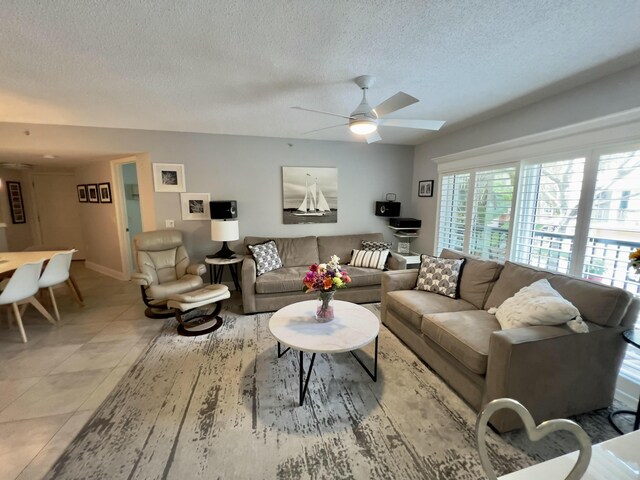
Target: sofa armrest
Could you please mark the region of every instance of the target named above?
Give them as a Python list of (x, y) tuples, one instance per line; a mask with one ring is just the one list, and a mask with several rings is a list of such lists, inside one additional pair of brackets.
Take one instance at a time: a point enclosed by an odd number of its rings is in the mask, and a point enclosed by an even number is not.
[(189, 274), (194, 275), (201, 276), (205, 274), (206, 274), (206, 266), (203, 264), (190, 264), (187, 268), (186, 272)]
[(243, 307), (244, 313), (253, 313), (257, 311), (256, 302), (256, 284), (257, 272), (255, 260), (251, 256), (246, 256), (243, 261), (242, 266), (241, 282), (242, 286)]
[[(599, 328), (589, 325), (596, 330), (584, 334), (574, 333), (564, 326), (536, 326), (497, 331), (492, 334), (490, 340), (485, 390), (481, 406), (497, 398), (513, 398), (528, 408), (536, 422), (573, 415), (609, 406), (613, 399), (617, 377), (624, 354), (624, 342), (620, 334), (623, 328)], [(490, 422), (501, 432), (521, 427), (521, 422), (513, 412), (504, 411), (495, 413)]]
[(391, 251), (388, 258), (387, 263), (389, 270), (405, 270), (407, 266), (407, 262), (405, 257), (401, 255), (394, 253), (396, 252)]
[(381, 285), (382, 290), (381, 293), (383, 297), (386, 292), (400, 290), (410, 290), (414, 288), (416, 284), (418, 273), (418, 269), (412, 269), (408, 270), (396, 270), (383, 272)]
[(131, 275), (130, 280), (138, 285), (140, 285), (146, 287), (150, 286), (153, 280), (151, 275), (147, 273), (136, 272), (132, 272)]

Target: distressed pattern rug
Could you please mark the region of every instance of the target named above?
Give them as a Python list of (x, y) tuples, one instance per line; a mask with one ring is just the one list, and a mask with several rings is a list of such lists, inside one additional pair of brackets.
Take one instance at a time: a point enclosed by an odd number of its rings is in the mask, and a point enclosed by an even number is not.
[[(269, 314), (241, 316), (239, 306), (233, 303), (223, 311), (224, 326), (213, 334), (197, 337), (178, 337), (175, 321), (170, 320), (52, 468), (47, 477), (51, 479), (346, 479), (483, 479), (475, 444), (474, 429), (476, 414), (449, 387), (383, 326), (380, 335), (378, 381), (374, 383), (350, 354), (317, 355), (304, 406), (298, 406), (298, 353), (291, 350), (278, 360), (275, 342), (268, 332)], [(499, 436), (491, 431), (487, 441), (497, 474), (501, 475), (578, 448), (573, 439), (557, 435), (532, 446), (522, 431)], [(595, 443), (616, 436), (606, 419), (607, 411), (600, 411), (577, 418)], [(373, 344), (358, 352), (365, 362), (372, 362)], [(378, 305), (367, 306), (378, 315)]]

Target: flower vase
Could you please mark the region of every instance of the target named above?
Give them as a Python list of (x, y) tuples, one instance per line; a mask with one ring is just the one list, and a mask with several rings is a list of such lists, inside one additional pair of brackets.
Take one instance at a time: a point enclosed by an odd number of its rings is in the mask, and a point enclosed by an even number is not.
[(322, 323), (330, 321), (334, 319), (334, 311), (332, 303), (335, 291), (320, 291), (318, 298), (318, 304), (315, 317), (317, 321)]

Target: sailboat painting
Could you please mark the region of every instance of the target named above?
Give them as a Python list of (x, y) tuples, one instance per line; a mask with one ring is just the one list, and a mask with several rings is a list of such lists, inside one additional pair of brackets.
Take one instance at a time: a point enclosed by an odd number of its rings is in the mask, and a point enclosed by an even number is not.
[(337, 167), (283, 167), (282, 171), (283, 179), (283, 224), (333, 223), (337, 223)]

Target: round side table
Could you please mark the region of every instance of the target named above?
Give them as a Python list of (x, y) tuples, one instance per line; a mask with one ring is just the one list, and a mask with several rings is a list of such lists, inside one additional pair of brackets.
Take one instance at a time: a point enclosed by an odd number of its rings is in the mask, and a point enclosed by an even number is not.
[[(623, 434), (620, 428), (614, 423), (614, 417), (619, 414), (626, 414), (635, 415), (633, 431), (637, 431), (640, 426), (640, 399), (639, 397), (637, 411), (625, 410), (617, 410), (610, 413), (609, 420), (611, 424), (618, 433)], [(640, 330), (634, 329), (623, 331), (623, 337), (626, 342), (637, 348), (640, 348)]]
[(232, 277), (235, 288), (237, 291), (241, 291), (241, 288), (238, 277), (238, 266), (244, 259), (246, 255), (240, 254), (236, 254), (231, 258), (205, 258), (205, 263), (208, 265), (211, 284), (217, 283), (221, 283), (223, 274), (224, 267), (228, 266)]

